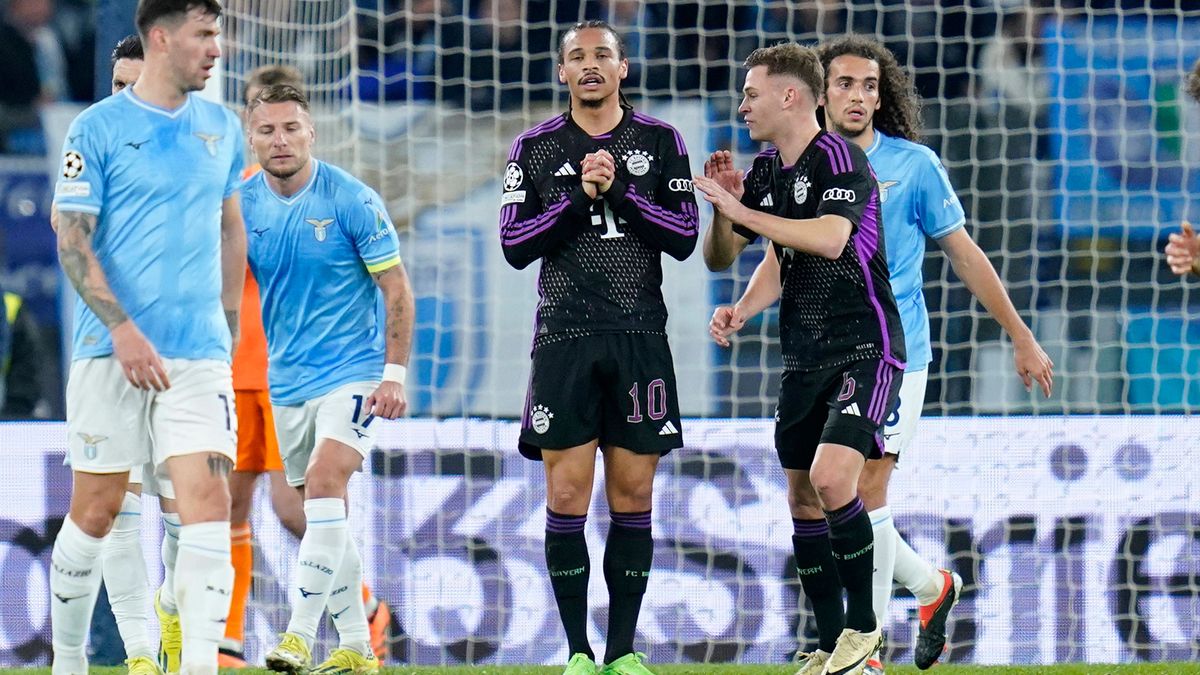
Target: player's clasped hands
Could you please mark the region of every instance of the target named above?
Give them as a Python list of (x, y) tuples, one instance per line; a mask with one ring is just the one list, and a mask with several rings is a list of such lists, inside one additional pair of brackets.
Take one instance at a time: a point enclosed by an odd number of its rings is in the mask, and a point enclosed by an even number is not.
[(1200, 239), (1189, 222), (1184, 221), (1181, 226), (1180, 232), (1170, 234), (1168, 243), (1165, 248), (1164, 252), (1167, 258), (1167, 262), (1172, 272), (1178, 275), (1185, 275), (1192, 271), (1200, 255)]
[(164, 391), (171, 387), (164, 364), (155, 348), (131, 320), (127, 320), (110, 329), (114, 354), (120, 363), (127, 379), (136, 388), (146, 390)]
[(615, 177), (615, 161), (612, 155), (606, 150), (602, 149), (594, 153), (588, 153), (584, 158), (581, 164), (581, 178), (584, 189), (588, 196), (594, 199), (608, 191)]
[(737, 306), (719, 306), (714, 311), (709, 328), (710, 335), (719, 346), (726, 347), (730, 346), (729, 336), (739, 331), (746, 324), (746, 318)]
[(407, 402), (404, 387), (401, 383), (392, 381), (383, 381), (366, 400), (366, 408), (373, 415), (387, 419), (395, 419), (401, 417), (407, 409)]

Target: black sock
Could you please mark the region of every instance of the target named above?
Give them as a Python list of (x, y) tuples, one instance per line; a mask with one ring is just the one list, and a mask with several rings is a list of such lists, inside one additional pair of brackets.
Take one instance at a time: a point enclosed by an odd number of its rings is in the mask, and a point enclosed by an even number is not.
[(570, 654), (583, 653), (594, 660), (594, 654), (588, 641), (587, 632), (588, 611), (587, 604), (587, 592), (590, 570), (590, 564), (584, 530), (587, 515), (577, 516), (559, 514), (547, 509), (545, 552), (547, 568), (562, 623), (567, 636)]
[(872, 582), (874, 559), (874, 538), (870, 518), (861, 500), (856, 496), (850, 503), (838, 509), (825, 512), (829, 523), (831, 544), (841, 580), (847, 594), (846, 617), (846, 627), (863, 632), (874, 631), (877, 624), (872, 605)]
[(637, 622), (653, 559), (653, 541), (651, 533), (651, 511), (634, 513), (611, 513), (612, 520), (605, 549), (603, 567), (610, 598), (605, 663), (611, 663), (622, 656), (632, 653)]
[(812, 605), (818, 632), (818, 649), (831, 653), (845, 624), (842, 588), (837, 565), (833, 555), (829, 534), (829, 525), (825, 519), (802, 520), (793, 518), (794, 534), (792, 538), (797, 569), (802, 588)]

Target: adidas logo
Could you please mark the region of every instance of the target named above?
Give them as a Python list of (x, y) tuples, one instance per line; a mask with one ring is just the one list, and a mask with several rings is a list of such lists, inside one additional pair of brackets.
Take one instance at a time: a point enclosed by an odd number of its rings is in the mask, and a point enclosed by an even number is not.
[(845, 415), (862, 416), (859, 407), (856, 402), (852, 402), (851, 404), (841, 410), (841, 413)]
[(662, 428), (659, 433), (660, 436), (670, 435), (674, 435), (679, 433), (678, 429), (675, 427), (671, 421), (668, 421)]
[(773, 198), (771, 194), (767, 194), (760, 202), (760, 206), (769, 207), (773, 206)]
[(572, 176), (577, 175), (577, 172), (569, 162), (567, 162), (558, 169), (554, 174), (554, 176)]

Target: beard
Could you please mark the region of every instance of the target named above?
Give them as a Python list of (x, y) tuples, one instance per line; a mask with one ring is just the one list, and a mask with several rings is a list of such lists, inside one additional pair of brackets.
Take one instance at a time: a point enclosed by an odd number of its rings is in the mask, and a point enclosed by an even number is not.
[(601, 98), (590, 99), (580, 98), (580, 105), (582, 108), (597, 109), (601, 108), (610, 96), (599, 97)]

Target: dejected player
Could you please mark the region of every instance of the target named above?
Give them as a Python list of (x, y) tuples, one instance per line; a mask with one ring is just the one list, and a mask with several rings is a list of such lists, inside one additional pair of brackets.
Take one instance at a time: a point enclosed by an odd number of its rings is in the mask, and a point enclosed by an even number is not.
[(673, 364), (665, 330), (667, 312), (661, 292), (663, 252), (682, 261), (695, 249), (698, 219), (686, 149), (679, 133), (665, 123), (625, 106), (619, 88), (629, 69), (622, 40), (609, 24), (589, 21), (567, 29), (559, 45), (559, 79), (570, 88), (570, 109), (521, 134), (513, 144), (503, 180), (499, 235), (506, 260), (519, 270), (540, 259), (539, 292), (531, 375), (520, 437), (521, 454), (544, 461), (547, 485), (546, 564), (568, 643), (567, 675), (592, 675), (598, 668), (587, 636), (590, 565), (584, 530), (591, 497), (597, 447), (603, 451), (606, 490), (612, 518), (603, 560), (610, 602), (604, 673), (642, 675), (649, 672), (633, 647), (635, 629), (652, 562), (651, 512), (653, 479), (660, 456), (683, 445)]

